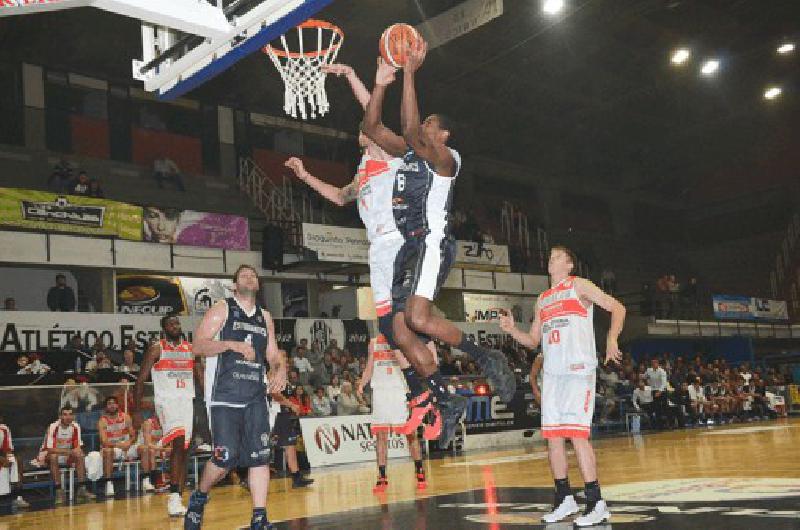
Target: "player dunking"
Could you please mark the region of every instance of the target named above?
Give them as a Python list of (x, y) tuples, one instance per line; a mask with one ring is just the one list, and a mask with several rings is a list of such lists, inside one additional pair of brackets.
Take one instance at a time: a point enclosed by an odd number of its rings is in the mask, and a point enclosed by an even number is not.
[(393, 301), (392, 336), (403, 353), (427, 382), (442, 414), (443, 427), (440, 442), (445, 446), (449, 444), (466, 406), (466, 398), (448, 393), (431, 352), (417, 334), (438, 339), (469, 354), (492, 384), (501, 399), (507, 402), (513, 398), (517, 382), (502, 353), (485, 349), (472, 342), (451, 322), (431, 312), (431, 306), (454, 261), (456, 243), (450, 232), (449, 215), (455, 181), (460, 169), (460, 155), (446, 144), (451, 138), (453, 123), (445, 115), (433, 114), (420, 124), (415, 85), (415, 74), (424, 61), (427, 44), (420, 38), (411, 50), (405, 65), (401, 109), (402, 138), (381, 123), (381, 111), (387, 86), (395, 79), (395, 69), (379, 58), (375, 84), (365, 115), (363, 130), (368, 137), (389, 154), (403, 158), (403, 163), (396, 173), (392, 200), (395, 223), (405, 240), (396, 259), (392, 293)]
[(622, 304), (587, 280), (571, 276), (576, 261), (572, 252), (564, 247), (556, 246), (551, 249), (548, 266), (552, 287), (538, 296), (534, 320), (528, 333), (517, 329), (510, 314), (500, 316), (500, 327), (525, 347), (536, 348), (541, 343), (544, 356), (542, 394), (542, 435), (548, 442), (548, 453), (555, 484), (554, 510), (543, 517), (545, 523), (558, 522), (579, 511), (569, 485), (565, 440), (570, 439), (575, 450), (584, 485), (587, 504), (584, 514), (575, 520), (577, 526), (590, 526), (611, 519), (606, 503), (602, 499), (597, 476), (595, 455), (589, 439), (594, 408), (597, 360), (593, 322), (593, 309), (595, 304), (611, 313), (611, 321), (606, 344), (606, 361), (620, 362), (621, 356), (617, 340), (623, 326), (626, 310)]
[[(392, 192), (396, 173), (403, 159), (391, 156), (360, 132), (358, 139), (363, 155), (356, 174), (352, 182), (341, 188), (328, 184), (306, 171), (301, 160), (297, 158), (291, 158), (285, 163), (300, 179), (331, 202), (342, 206), (356, 199), (359, 214), (365, 226), (370, 244), (369, 255), (370, 281), (380, 330), (394, 350), (398, 349), (392, 338), (392, 286), (395, 259), (405, 241), (398, 229), (392, 209)], [(397, 358), (400, 368), (405, 376), (409, 391), (409, 405), (414, 410), (405, 431), (414, 432), (430, 408), (429, 395), (425, 390), (419, 377), (402, 354), (398, 354)], [(366, 108), (371, 94), (350, 66), (342, 64), (323, 66), (324, 71), (344, 77), (348, 80), (354, 95), (362, 107)], [(436, 418), (431, 426), (426, 426), (425, 435), (429, 438), (438, 438), (442, 423)]]
[(274, 528), (267, 519), (266, 504), (269, 482), (269, 464), (271, 452), (269, 413), (267, 402), (267, 386), (270, 392), (281, 392), (286, 385), (286, 365), (277, 345), (272, 317), (255, 299), (260, 288), (257, 272), (252, 266), (241, 265), (234, 275), (235, 295), (214, 305), (206, 314), (194, 334), (194, 349), (196, 354), (207, 357), (205, 371), (205, 395), (212, 437), (213, 455), (205, 467), (197, 490), (192, 494), (184, 521), (184, 530), (195, 530), (200, 528), (210, 489), (232, 469), (238, 466), (249, 468), (248, 476), (253, 508), (250, 529), (257, 530)]
[[(182, 338), (182, 330), (180, 320), (174, 316), (163, 316), (160, 322), (164, 338), (151, 343), (144, 355), (139, 376), (134, 387), (134, 428), (139, 429), (142, 425), (142, 402), (144, 383), (149, 375), (153, 381), (155, 410), (162, 433), (159, 445), (164, 448), (171, 445), (170, 468), (170, 492), (167, 509), (169, 517), (183, 516), (186, 512), (181, 496), (186, 481), (188, 448), (191, 440), (193, 424), (193, 400), (195, 396), (195, 378), (202, 384), (202, 377), (200, 371), (200, 363), (195, 363), (192, 345)], [(150, 485), (155, 482), (155, 470), (151, 470)]]
[[(370, 344), (367, 363), (357, 393), (362, 394), (366, 384), (370, 382), (373, 390), (372, 398), (373, 408), (370, 429), (376, 440), (376, 457), (379, 473), (376, 485), (373, 489), (373, 493), (382, 493), (389, 487), (386, 471), (388, 452), (388, 439), (391, 432), (402, 432), (406, 419), (406, 405), (403, 397), (405, 386), (397, 358), (383, 335), (379, 335)], [(406, 435), (411, 456), (415, 464), (417, 488), (421, 490), (427, 486), (421, 455), (421, 450), (415, 431)]]

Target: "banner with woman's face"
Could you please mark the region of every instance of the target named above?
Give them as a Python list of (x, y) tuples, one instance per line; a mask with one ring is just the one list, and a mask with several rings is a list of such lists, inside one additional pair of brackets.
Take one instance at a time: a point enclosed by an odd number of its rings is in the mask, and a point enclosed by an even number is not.
[(147, 207), (143, 208), (143, 240), (153, 242), (235, 250), (249, 250), (250, 246), (249, 235), (249, 223), (247, 218), (230, 214), (208, 213), (170, 208)]

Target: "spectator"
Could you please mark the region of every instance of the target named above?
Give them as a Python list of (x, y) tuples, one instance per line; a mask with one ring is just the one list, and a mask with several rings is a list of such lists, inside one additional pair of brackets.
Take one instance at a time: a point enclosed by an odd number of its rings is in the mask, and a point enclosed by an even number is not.
[(85, 371), (91, 373), (95, 372), (99, 370), (107, 369), (111, 369), (113, 367), (111, 362), (105, 350), (104, 349), (100, 349), (96, 351), (96, 352), (94, 357), (86, 363), (85, 367)]
[(689, 410), (693, 422), (702, 423), (705, 417), (704, 414), (707, 403), (703, 387), (701, 383), (701, 379), (698, 376), (687, 389), (689, 400)]
[(62, 391), (61, 406), (67, 406), (74, 411), (83, 412), (88, 412), (93, 410), (100, 402), (100, 396), (96, 389), (90, 386), (84, 376), (77, 379), (67, 378)]
[(688, 391), (688, 384), (684, 381), (672, 391), (667, 393), (667, 424), (669, 427), (676, 426), (683, 429), (686, 425), (686, 421), (688, 406), (690, 402), (690, 397)]
[(634, 389), (632, 397), (632, 404), (637, 411), (644, 411), (651, 423), (657, 426), (658, 422), (655, 418), (655, 407), (653, 401), (653, 396), (652, 389), (645, 385), (644, 379), (641, 379), (637, 388)]
[(101, 187), (98, 179), (91, 179), (89, 185), (89, 189), (87, 195), (94, 198), (104, 198), (104, 193)]
[(358, 414), (361, 406), (361, 403), (356, 395), (353, 391), (353, 385), (347, 381), (341, 384), (341, 393), (338, 398), (337, 403), (337, 414), (341, 416), (353, 415)]
[(664, 369), (660, 367), (658, 358), (651, 359), (651, 367), (646, 370), (645, 377), (647, 381), (647, 385), (652, 389), (653, 395), (653, 400), (657, 424), (660, 424), (661, 419), (665, 417), (667, 412), (667, 398), (666, 394), (668, 377)]
[(17, 310), (15, 298), (11, 297), (7, 297), (4, 301), (4, 310), (9, 311), (15, 311)]
[(19, 466), (14, 451), (13, 441), (10, 430), (4, 422), (4, 418), (0, 415), (0, 499), (6, 496), (17, 496), (10, 504), (16, 509), (29, 508), (30, 504), (23, 499), (21, 494)]
[(63, 157), (62, 157), (56, 165), (55, 165), (51, 174), (47, 181), (48, 188), (58, 193), (65, 193), (69, 190), (69, 186), (73, 179), (73, 165), (70, 161)]
[(65, 496), (61, 483), (60, 466), (75, 467), (78, 483), (77, 498), (81, 500), (94, 499), (95, 495), (86, 490), (86, 473), (80, 426), (74, 421), (73, 410), (69, 405), (61, 407), (59, 419), (52, 423), (48, 428), (40, 454), (40, 458), (49, 464), (50, 474), (56, 490), (56, 504), (64, 504)]
[(326, 395), (325, 390), (322, 386), (316, 388), (315, 394), (312, 398), (312, 411), (315, 416), (332, 416), (332, 404), (330, 398)]
[(311, 412), (311, 402), (307, 394), (303, 385), (298, 385), (295, 389), (294, 394), (287, 398), (291, 403), (297, 406), (295, 414), (298, 416), (308, 416)]
[(326, 388), (326, 393), (328, 397), (332, 403), (338, 403), (338, 399), (340, 395), (342, 390), (342, 386), (339, 374), (333, 374), (331, 378), (331, 382)]
[(293, 359), (293, 365), (300, 377), (300, 381), (305, 385), (309, 384), (310, 376), (314, 371), (309, 360), (305, 357), (306, 351), (305, 347), (299, 345), (296, 350), (296, 355)]
[(74, 292), (67, 284), (65, 274), (56, 274), (56, 285), (50, 288), (47, 295), (47, 305), (51, 311), (55, 311), (68, 312), (75, 311), (76, 304), (76, 300)]
[(165, 156), (163, 156), (154, 160), (154, 169), (153, 176), (157, 182), (159, 188), (164, 188), (164, 181), (172, 181), (180, 191), (185, 191), (182, 175), (176, 163)]
[(449, 348), (442, 348), (440, 351), (440, 359), (441, 359), (439, 367), (440, 369), (440, 373), (444, 376), (450, 376), (457, 375), (460, 373), (458, 368), (453, 360), (451, 352)]
[(125, 349), (123, 352), (123, 364), (118, 367), (118, 371), (129, 373), (137, 373), (140, 371), (140, 367), (135, 361), (135, 355), (133, 351), (129, 349)]
[(21, 354), (17, 359), (17, 364), (18, 368), (17, 375), (42, 375), (48, 373), (52, 369), (46, 364), (41, 362), (39, 358), (35, 354), (30, 356), (26, 354)]
[(75, 356), (76, 359), (75, 364), (75, 372), (81, 372), (82, 370), (83, 363), (92, 358), (92, 356), (84, 345), (81, 336), (78, 334), (74, 334), (70, 339), (66, 346), (62, 350), (63, 353)]
[(77, 179), (73, 181), (70, 185), (69, 193), (73, 195), (82, 196), (89, 196), (90, 188), (90, 180), (88, 176), (85, 171), (81, 171), (78, 175)]

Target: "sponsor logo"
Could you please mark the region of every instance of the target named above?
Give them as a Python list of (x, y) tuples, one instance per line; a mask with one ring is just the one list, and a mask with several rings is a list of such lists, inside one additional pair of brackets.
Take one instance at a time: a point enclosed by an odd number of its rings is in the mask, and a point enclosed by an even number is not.
[(216, 446), (213, 450), (213, 458), (218, 461), (223, 463), (228, 461), (230, 457), (230, 452), (226, 446)]
[(21, 201), (23, 220), (56, 223), (97, 228), (102, 228), (106, 206), (97, 205), (85, 205), (71, 204), (66, 197), (62, 196), (51, 202), (45, 201)]
[(198, 290), (195, 294), (193, 303), (194, 311), (198, 313), (204, 313), (210, 309), (213, 304), (213, 300), (210, 289), (207, 286)]
[(341, 436), (336, 428), (327, 424), (317, 427), (314, 436), (315, 443), (319, 450), (329, 455), (336, 453), (341, 446)]
[(268, 433), (262, 433), (260, 436), (261, 444), (265, 447), (269, 446), (270, 442), (270, 434)]

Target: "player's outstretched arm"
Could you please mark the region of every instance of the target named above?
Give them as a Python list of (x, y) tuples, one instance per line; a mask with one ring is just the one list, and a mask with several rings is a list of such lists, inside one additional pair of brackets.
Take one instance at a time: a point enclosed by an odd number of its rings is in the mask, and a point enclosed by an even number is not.
[(337, 76), (344, 76), (347, 80), (356, 99), (365, 110), (371, 95), (369, 91), (350, 65), (338, 63), (334, 63), (329, 65), (322, 65), (321, 70), (326, 73), (333, 74)]
[(132, 415), (134, 427), (138, 429), (142, 424), (141, 408), (144, 389), (144, 384), (150, 376), (151, 369), (160, 355), (160, 345), (158, 341), (152, 341), (146, 350), (140, 368), (139, 375), (134, 385), (133, 394), (133, 408)]
[(365, 114), (362, 126), (362, 132), (387, 153), (396, 157), (402, 156), (406, 150), (406, 143), (404, 139), (393, 132), (382, 123), (381, 115), (386, 88), (395, 78), (395, 68), (387, 64), (379, 56), (375, 84)]
[(456, 168), (456, 164), (450, 149), (443, 145), (437, 146), (428, 144), (422, 134), (415, 84), (415, 73), (423, 63), (427, 50), (427, 43), (421, 38), (416, 41), (410, 52), (405, 65), (401, 106), (401, 124), (403, 137), (407, 144), (411, 146), (419, 156), (430, 163), (438, 174), (448, 177), (453, 176)]
[(194, 335), (193, 350), (196, 355), (208, 357), (215, 356), (229, 350), (235, 351), (243, 355), (245, 359), (251, 361), (255, 359), (255, 352), (250, 344), (244, 342), (215, 340), (215, 336), (219, 333), (223, 326), (227, 317), (228, 308), (226, 302), (221, 300), (212, 306), (212, 307), (205, 315), (195, 331)]
[(307, 184), (325, 198), (330, 201), (339, 206), (343, 206), (356, 199), (358, 190), (357, 185), (358, 185), (357, 176), (347, 185), (340, 188), (323, 181), (308, 172), (305, 168), (303, 162), (299, 158), (291, 157), (286, 161), (284, 165), (292, 170), (299, 179)]
[(586, 299), (608, 311), (611, 313), (611, 321), (607, 337), (606, 354), (606, 363), (610, 361), (618, 363), (622, 360), (622, 353), (619, 348), (618, 343), (618, 338), (623, 328), (626, 312), (625, 306), (615, 298), (607, 294), (594, 284), (586, 279), (578, 278), (576, 281), (576, 291), (579, 296)]
[(517, 328), (512, 314), (508, 312), (499, 316), (499, 323), (500, 327), (504, 332), (508, 333), (518, 342), (525, 347), (533, 349), (537, 348), (541, 344), (542, 331), (542, 327), (538, 309), (538, 298), (535, 308), (535, 316), (529, 331), (525, 332)]

